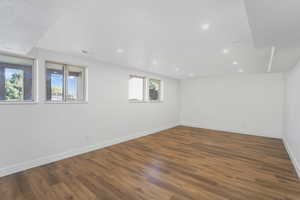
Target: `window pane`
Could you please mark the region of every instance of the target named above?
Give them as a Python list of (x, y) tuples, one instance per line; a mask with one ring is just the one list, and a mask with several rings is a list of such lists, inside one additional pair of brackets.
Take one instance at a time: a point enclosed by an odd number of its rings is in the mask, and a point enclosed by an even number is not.
[(156, 100), (160, 100), (161, 86), (161, 81), (159, 80), (153, 79), (149, 79), (149, 100), (156, 101)]
[(12, 56), (0, 55), (0, 100), (5, 101), (33, 101), (32, 88), (32, 68), (34, 63), (33, 59), (20, 58)]
[(68, 85), (67, 94), (67, 99), (70, 100), (77, 100), (81, 101), (84, 100), (84, 69), (80, 67), (70, 66), (68, 68), (68, 77), (67, 81), (68, 81), (67, 87)]
[(139, 101), (143, 101), (144, 99), (144, 78), (140, 77), (137, 77), (131, 76), (129, 80), (129, 100)]
[(5, 68), (5, 100), (23, 100), (24, 98), (23, 93), (24, 95), (24, 84), (23, 86), (24, 80), (24, 71), (22, 70), (9, 68)]
[(47, 98), (45, 98), (49, 101), (60, 101), (64, 100), (64, 94), (63, 96), (64, 90), (64, 66), (60, 64), (56, 64), (47, 62), (46, 65), (47, 65), (46, 74), (46, 93)]

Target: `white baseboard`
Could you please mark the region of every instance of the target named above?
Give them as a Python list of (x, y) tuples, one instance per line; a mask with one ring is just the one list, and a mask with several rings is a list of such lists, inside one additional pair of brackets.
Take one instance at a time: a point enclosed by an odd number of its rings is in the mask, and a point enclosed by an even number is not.
[(198, 123), (189, 122), (181, 121), (179, 124), (183, 126), (187, 126), (191, 127), (207, 129), (221, 131), (236, 133), (250, 135), (266, 137), (271, 138), (275, 138), (282, 139), (281, 135), (280, 137), (274, 135), (270, 136), (266, 134), (260, 133), (256, 131), (243, 130), (231, 129), (226, 128), (214, 127), (203, 126)]
[(290, 146), (288, 141), (286, 137), (283, 137), (283, 139), (284, 145), (286, 149), (293, 164), (297, 174), (300, 179), (300, 166), (299, 162), (296, 157), (292, 150), (291, 146)]
[(70, 150), (59, 154), (43, 157), (33, 160), (20, 163), (6, 167), (0, 169), (0, 177), (2, 177), (36, 167), (51, 163), (71, 157), (85, 153), (103, 148), (109, 146), (123, 142), (133, 139), (152, 134), (171, 128), (178, 126), (178, 124), (173, 124), (167, 126), (154, 129), (135, 134), (126, 136), (111, 140), (101, 142), (101, 143), (96, 144), (84, 147), (77, 149)]

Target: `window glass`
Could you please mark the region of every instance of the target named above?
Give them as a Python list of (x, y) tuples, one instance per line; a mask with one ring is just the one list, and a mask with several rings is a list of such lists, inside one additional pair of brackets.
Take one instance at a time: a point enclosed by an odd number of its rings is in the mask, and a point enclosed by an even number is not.
[(161, 100), (161, 81), (159, 80), (153, 79), (149, 79), (148, 87), (149, 91), (148, 89), (149, 95), (149, 100), (152, 101), (157, 101)]
[(84, 100), (84, 69), (79, 67), (73, 66), (69, 67), (68, 68), (68, 85), (67, 96), (68, 100)]
[(144, 99), (144, 91), (145, 85), (144, 87), (145, 82), (143, 77), (134, 76), (130, 76), (129, 81), (129, 100), (134, 101), (143, 101)]
[(23, 100), (24, 98), (24, 71), (19, 69), (7, 68), (5, 68), (5, 100)]
[(33, 101), (33, 90), (32, 92), (33, 86), (33, 69), (34, 61), (33, 59), (21, 58), (13, 56), (0, 55), (0, 101)]
[(63, 101), (64, 99), (64, 66), (60, 64), (51, 63), (47, 63), (46, 76), (46, 88), (47, 98), (45, 98), (49, 101)]
[(46, 84), (46, 91), (47, 101), (84, 101), (85, 99), (85, 68), (82, 67), (56, 63), (50, 62), (46, 62), (46, 77), (47, 75)]

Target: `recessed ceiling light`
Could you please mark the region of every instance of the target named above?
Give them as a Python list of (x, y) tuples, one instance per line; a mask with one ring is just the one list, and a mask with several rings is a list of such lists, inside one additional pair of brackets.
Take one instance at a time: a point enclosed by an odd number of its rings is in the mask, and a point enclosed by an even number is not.
[(193, 73), (189, 73), (188, 76), (190, 77), (194, 77), (194, 74)]
[(229, 53), (229, 49), (224, 49), (223, 48), (222, 53), (225, 54)]
[(158, 63), (158, 61), (157, 60), (153, 60), (152, 63), (153, 65), (157, 65)]
[(201, 26), (202, 30), (208, 30), (210, 28), (210, 24), (206, 23), (207, 24), (204, 24)]
[(180, 70), (177, 66), (175, 69), (176, 72), (179, 72)]
[(244, 70), (240, 68), (239, 70), (238, 68), (238, 72), (242, 73), (243, 71), (244, 73)]
[(118, 53), (123, 53), (124, 51), (125, 50), (120, 48), (115, 51)]
[(235, 61), (234, 60), (233, 65), (238, 65), (238, 63), (239, 62)]

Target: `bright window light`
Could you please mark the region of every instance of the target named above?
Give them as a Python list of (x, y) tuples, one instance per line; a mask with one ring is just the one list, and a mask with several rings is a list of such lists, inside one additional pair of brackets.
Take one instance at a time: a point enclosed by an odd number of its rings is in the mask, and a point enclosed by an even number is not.
[(145, 79), (144, 77), (140, 77), (131, 75), (129, 79), (129, 100), (132, 101), (144, 101)]
[(229, 53), (229, 49), (224, 49), (223, 48), (222, 53), (225, 54)]

